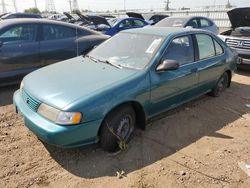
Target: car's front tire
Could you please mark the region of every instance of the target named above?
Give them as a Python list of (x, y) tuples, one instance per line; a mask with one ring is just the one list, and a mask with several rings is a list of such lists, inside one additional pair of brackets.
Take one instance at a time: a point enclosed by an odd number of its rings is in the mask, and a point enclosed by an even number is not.
[(100, 138), (100, 144), (102, 148), (106, 151), (111, 152), (117, 151), (119, 147), (119, 143), (120, 141), (124, 142), (128, 142), (132, 133), (133, 133), (135, 127), (136, 117), (134, 109), (130, 106), (126, 105), (128, 106), (122, 106), (113, 111), (107, 116), (103, 122), (101, 127)]
[(229, 83), (230, 79), (229, 81), (229, 76), (227, 72), (225, 72), (220, 78), (210, 94), (211, 96), (216, 97), (220, 96), (221, 93), (228, 87)]

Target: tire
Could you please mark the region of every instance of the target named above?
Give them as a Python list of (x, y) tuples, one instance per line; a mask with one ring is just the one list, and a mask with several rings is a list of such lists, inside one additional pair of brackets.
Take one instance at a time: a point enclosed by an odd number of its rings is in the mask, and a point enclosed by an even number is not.
[(228, 87), (229, 83), (229, 77), (227, 73), (225, 72), (220, 78), (210, 94), (211, 96), (215, 97), (219, 97), (222, 92)]
[[(134, 130), (135, 126), (135, 112), (132, 107), (128, 106), (122, 106), (109, 114), (105, 119), (101, 127), (100, 138), (100, 144), (102, 148), (106, 151), (110, 152), (114, 152), (118, 150), (119, 148), (118, 142), (120, 141), (120, 137), (123, 141), (128, 142), (130, 138), (130, 137)], [(115, 136), (114, 134), (118, 135), (119, 136)]]

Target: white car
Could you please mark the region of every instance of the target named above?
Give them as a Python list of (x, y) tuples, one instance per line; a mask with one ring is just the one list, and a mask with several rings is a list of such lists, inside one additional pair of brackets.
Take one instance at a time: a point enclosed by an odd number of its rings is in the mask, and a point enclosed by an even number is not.
[(250, 7), (246, 8), (237, 8), (229, 11), (228, 14), (232, 27), (231, 29), (220, 34), (219, 37), (229, 46), (233, 49), (236, 50), (239, 56), (238, 64), (238, 68), (250, 69)]

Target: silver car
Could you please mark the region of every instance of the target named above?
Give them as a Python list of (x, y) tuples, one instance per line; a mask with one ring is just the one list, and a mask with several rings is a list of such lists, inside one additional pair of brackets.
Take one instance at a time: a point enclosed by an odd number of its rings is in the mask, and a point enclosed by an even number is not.
[(237, 67), (250, 70), (250, 18), (250, 7), (245, 7), (247, 8), (236, 8), (227, 12), (232, 26), (233, 27), (229, 30), (225, 31), (218, 36), (229, 46), (233, 49), (237, 51), (239, 58)]
[(172, 17), (168, 17), (162, 20), (156, 24), (154, 25), (157, 27), (190, 27), (194, 28), (207, 30), (212, 32), (217, 35), (219, 33), (219, 29), (215, 23), (210, 19), (206, 17), (196, 16), (192, 16), (178, 17), (170, 16)]

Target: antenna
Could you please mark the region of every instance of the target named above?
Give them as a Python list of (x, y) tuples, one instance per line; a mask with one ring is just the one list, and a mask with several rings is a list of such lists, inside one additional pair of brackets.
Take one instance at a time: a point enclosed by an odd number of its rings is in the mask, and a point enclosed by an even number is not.
[(53, 0), (46, 0), (46, 9), (45, 7), (46, 11), (47, 12), (56, 12), (55, 5)]

